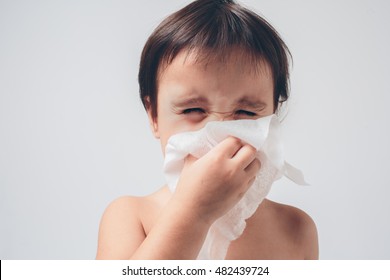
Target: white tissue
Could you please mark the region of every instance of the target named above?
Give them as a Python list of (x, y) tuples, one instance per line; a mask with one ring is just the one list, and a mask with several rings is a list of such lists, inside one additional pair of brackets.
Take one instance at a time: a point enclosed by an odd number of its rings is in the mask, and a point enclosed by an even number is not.
[(231, 241), (236, 239), (241, 235), (245, 228), (246, 224), (245, 220), (252, 216), (260, 204), (267, 195), (273, 182), (284, 175), (296, 183), (302, 185), (306, 184), (300, 171), (284, 161), (283, 150), (280, 134), (280, 124), (276, 115), (272, 115), (255, 120), (216, 121), (207, 123), (201, 130), (181, 133), (172, 136), (168, 141), (165, 152), (164, 169), (164, 173), (170, 190), (174, 192), (182, 170), (186, 156), (190, 154), (197, 158), (202, 157), (217, 144), (229, 136), (234, 136), (251, 145), (257, 149), (257, 157), (261, 163), (261, 168), (253, 184), (238, 203), (228, 212), (212, 224), (202, 248), (197, 259), (224, 259)]

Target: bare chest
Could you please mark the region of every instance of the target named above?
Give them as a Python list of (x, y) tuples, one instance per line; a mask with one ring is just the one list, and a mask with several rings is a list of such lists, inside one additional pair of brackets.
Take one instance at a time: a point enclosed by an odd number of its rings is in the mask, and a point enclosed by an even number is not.
[[(226, 259), (302, 259), (302, 255), (299, 249), (295, 244), (294, 239), (286, 227), (270, 213), (271, 211), (266, 207), (260, 207), (253, 216), (247, 220), (247, 225), (242, 235), (236, 240), (232, 241), (229, 247)], [(147, 235), (155, 223), (157, 222), (159, 214), (162, 210), (162, 206), (156, 206), (154, 207), (148, 207), (147, 215), (144, 215), (143, 220), (144, 229), (146, 234)]]
[(235, 260), (242, 259), (251, 259), (255, 260), (270, 259), (302, 259), (299, 249), (295, 244), (293, 239), (289, 237), (287, 232), (282, 232), (279, 227), (270, 221), (254, 222), (249, 219), (243, 234), (238, 239), (231, 242), (226, 258)]

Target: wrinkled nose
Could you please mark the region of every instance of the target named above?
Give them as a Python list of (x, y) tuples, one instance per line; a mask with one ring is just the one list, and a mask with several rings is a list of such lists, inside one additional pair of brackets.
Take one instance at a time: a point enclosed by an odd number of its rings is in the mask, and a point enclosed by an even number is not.
[(209, 114), (209, 121), (220, 121), (233, 120), (235, 115), (230, 112), (213, 112)]

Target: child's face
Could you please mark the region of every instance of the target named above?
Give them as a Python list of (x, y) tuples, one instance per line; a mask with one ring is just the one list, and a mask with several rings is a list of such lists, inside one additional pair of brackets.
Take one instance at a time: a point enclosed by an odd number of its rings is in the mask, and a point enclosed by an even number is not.
[(157, 116), (154, 120), (150, 117), (151, 124), (154, 135), (160, 139), (163, 152), (170, 136), (181, 132), (197, 130), (203, 127), (208, 121), (243, 119), (255, 119), (273, 114), (274, 110), (273, 101), (273, 80), (269, 67), (264, 63), (255, 70), (252, 64), (233, 57), (224, 63), (218, 62), (211, 62), (206, 65), (200, 62), (196, 62), (193, 55), (187, 56), (187, 52), (182, 52), (160, 73), (158, 83)]

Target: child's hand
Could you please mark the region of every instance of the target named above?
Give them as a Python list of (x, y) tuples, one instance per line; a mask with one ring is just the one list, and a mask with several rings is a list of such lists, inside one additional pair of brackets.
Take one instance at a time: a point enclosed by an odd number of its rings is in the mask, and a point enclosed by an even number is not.
[(210, 224), (223, 215), (235, 205), (242, 197), (254, 181), (256, 175), (260, 168), (260, 162), (255, 158), (256, 154), (256, 150), (251, 146), (247, 144), (243, 145), (239, 139), (233, 137), (229, 137), (216, 146), (200, 159), (197, 159), (191, 156), (187, 157), (186, 162), (179, 180), (175, 193), (175, 197), (181, 201), (184, 206), (180, 211), (188, 211), (188, 215), (196, 215), (201, 219)]

